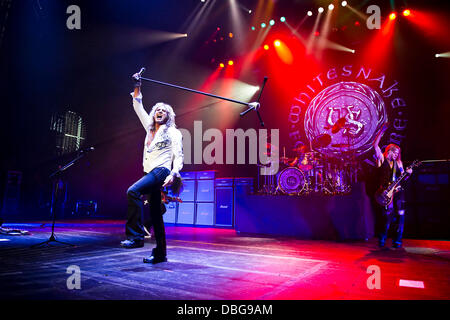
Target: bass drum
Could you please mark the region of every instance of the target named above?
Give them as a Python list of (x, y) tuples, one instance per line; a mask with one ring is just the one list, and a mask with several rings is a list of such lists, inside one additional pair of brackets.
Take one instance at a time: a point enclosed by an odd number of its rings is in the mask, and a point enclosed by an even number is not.
[(281, 171), (278, 177), (278, 188), (285, 194), (298, 194), (302, 192), (305, 188), (307, 183), (304, 173), (296, 167), (288, 167)]

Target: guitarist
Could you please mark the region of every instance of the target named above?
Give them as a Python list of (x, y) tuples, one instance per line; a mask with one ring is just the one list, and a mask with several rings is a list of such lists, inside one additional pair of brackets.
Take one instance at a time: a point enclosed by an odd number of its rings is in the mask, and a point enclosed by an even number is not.
[[(380, 187), (385, 187), (391, 182), (396, 180), (404, 171), (401, 159), (401, 150), (399, 146), (395, 144), (389, 144), (385, 149), (384, 154), (380, 149), (379, 144), (382, 136), (389, 126), (385, 124), (376, 138), (373, 145), (375, 150), (375, 154), (377, 163), (379, 181), (378, 183)], [(379, 246), (384, 247), (387, 236), (391, 224), (397, 219), (397, 226), (393, 240), (393, 247), (398, 248), (402, 246), (402, 237), (404, 226), (404, 216), (405, 212), (404, 201), (404, 193), (399, 186), (397, 189), (393, 197), (393, 201), (388, 205), (382, 208), (382, 229), (379, 235)], [(406, 172), (411, 175), (413, 169), (408, 169)]]

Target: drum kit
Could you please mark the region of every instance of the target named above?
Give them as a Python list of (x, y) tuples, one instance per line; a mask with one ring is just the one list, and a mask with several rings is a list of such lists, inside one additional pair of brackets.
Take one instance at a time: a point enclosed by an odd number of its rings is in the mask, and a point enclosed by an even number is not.
[[(284, 149), (283, 155), (280, 159), (280, 168), (282, 168), (276, 176), (264, 176), (264, 181), (259, 193), (272, 194), (301, 195), (316, 193), (331, 195), (348, 194), (351, 190), (351, 186), (357, 179), (358, 166), (354, 157), (339, 158), (335, 156), (329, 156), (320, 150), (325, 148), (331, 144), (332, 139), (329, 134), (322, 134), (315, 137), (310, 144), (310, 148), (301, 143), (291, 150), (297, 157), (286, 157)], [(339, 131), (335, 126), (344, 126), (346, 122), (338, 121), (332, 129), (332, 133)], [(349, 148), (351, 144), (332, 144), (331, 147), (345, 148)]]

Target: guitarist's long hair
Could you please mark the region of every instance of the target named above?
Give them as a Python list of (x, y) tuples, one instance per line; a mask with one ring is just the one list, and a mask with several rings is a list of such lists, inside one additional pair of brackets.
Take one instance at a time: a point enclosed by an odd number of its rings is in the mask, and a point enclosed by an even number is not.
[(383, 155), (386, 160), (388, 152), (393, 148), (395, 148), (399, 150), (399, 152), (398, 156), (396, 160), (397, 167), (399, 168), (403, 168), (403, 166), (401, 158), (401, 147), (396, 144), (389, 144), (388, 147), (387, 145), (383, 154)]

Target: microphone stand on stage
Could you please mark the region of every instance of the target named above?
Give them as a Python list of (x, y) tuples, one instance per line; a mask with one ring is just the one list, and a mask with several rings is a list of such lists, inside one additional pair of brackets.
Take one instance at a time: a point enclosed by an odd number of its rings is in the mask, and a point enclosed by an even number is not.
[(259, 101), (266, 82), (268, 81), (268, 77), (264, 77), (264, 80), (256, 102), (252, 102), (248, 103), (220, 96), (204, 92), (188, 88), (160, 81), (142, 77), (143, 72), (146, 70), (144, 67), (136, 74), (136, 76), (131, 77), (135, 80), (142, 80), (154, 83), (171, 87), (195, 93), (204, 95), (215, 98), (220, 99), (239, 104), (244, 105), (248, 107), (248, 109), (240, 113), (241, 118), (250, 111), (255, 110), (258, 116), (261, 126), (264, 127), (264, 123), (259, 112), (260, 105)]
[(57, 240), (55, 236), (54, 230), (56, 218), (56, 214), (55, 210), (54, 205), (55, 200), (58, 195), (58, 188), (59, 183), (58, 179), (62, 173), (74, 164), (80, 159), (88, 152), (94, 150), (94, 147), (90, 147), (80, 151), (76, 158), (71, 161), (54, 172), (49, 176), (49, 179), (54, 179), (54, 186), (52, 186), (52, 198), (51, 202), (50, 211), (53, 217), (52, 224), (52, 231), (49, 239), (43, 242), (30, 246), (33, 248), (45, 245), (50, 245), (50, 243), (54, 242), (67, 245), (74, 246), (76, 245), (65, 242)]

